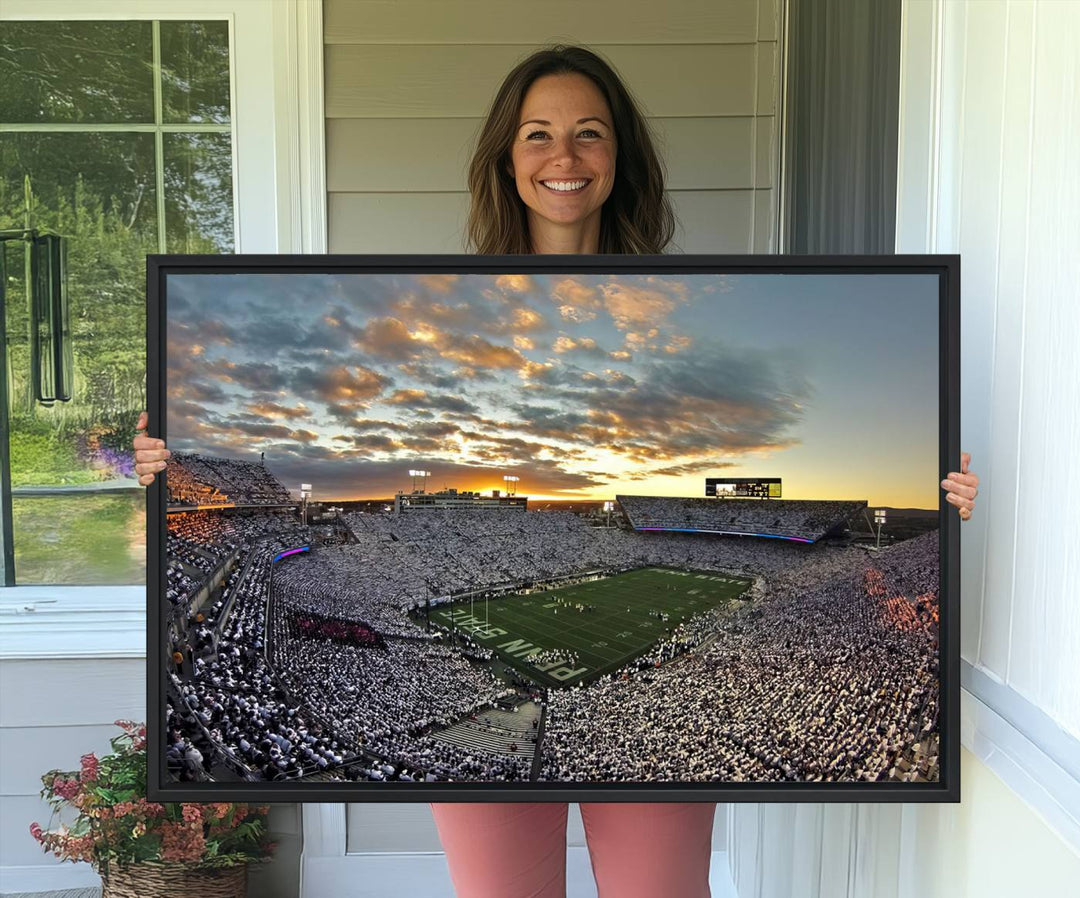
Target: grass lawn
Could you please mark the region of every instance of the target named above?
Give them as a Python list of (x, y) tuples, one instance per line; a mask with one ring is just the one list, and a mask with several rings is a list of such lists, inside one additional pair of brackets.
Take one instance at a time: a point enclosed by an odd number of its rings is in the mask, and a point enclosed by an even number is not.
[[(441, 607), (432, 612), (432, 621), (471, 633), (472, 637), (531, 680), (550, 686), (571, 686), (592, 680), (624, 665), (662, 640), (684, 620), (741, 597), (752, 581), (729, 575), (659, 568), (646, 568), (603, 579), (548, 591), (471, 603), (467, 602)], [(530, 657), (543, 650), (576, 651), (579, 661), (574, 664), (533, 662)], [(572, 606), (578, 603), (595, 606), (595, 610), (579, 611)], [(667, 622), (654, 615), (656, 611), (669, 614)]]
[(16, 578), (19, 584), (61, 584), (76, 585), (144, 583), (146, 574), (146, 523), (144, 494), (141, 489), (124, 494), (86, 495), (14, 498), (12, 504)]

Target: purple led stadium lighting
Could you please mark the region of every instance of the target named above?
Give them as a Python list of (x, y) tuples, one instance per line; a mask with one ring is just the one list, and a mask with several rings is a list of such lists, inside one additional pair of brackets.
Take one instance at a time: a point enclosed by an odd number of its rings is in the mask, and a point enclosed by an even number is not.
[(274, 563), (288, 556), (300, 553), (305, 553), (310, 551), (310, 547), (306, 546), (303, 547), (286, 550), (276, 555), (272, 560)]
[(804, 538), (761, 533), (753, 533), (734, 531), (714, 530), (698, 528), (654, 527), (637, 527), (636, 531), (683, 532), (705, 533), (738, 536), (754, 536), (775, 539), (781, 539), (805, 543), (813, 543), (814, 540)]

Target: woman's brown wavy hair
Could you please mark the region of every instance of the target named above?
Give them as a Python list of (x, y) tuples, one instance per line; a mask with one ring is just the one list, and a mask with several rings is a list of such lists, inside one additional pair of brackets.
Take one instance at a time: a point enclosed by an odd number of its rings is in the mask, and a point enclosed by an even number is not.
[(585, 47), (558, 45), (535, 52), (510, 71), (493, 100), (468, 169), (468, 183), (471, 199), (467, 228), (468, 246), (479, 254), (528, 254), (532, 252), (525, 208), (509, 170), (511, 145), (517, 131), (520, 109), (529, 87), (540, 77), (553, 74), (581, 74), (593, 80), (605, 98), (614, 120), (617, 148), (613, 188), (602, 208), (598, 253), (606, 254), (661, 254), (674, 236), (675, 219), (664, 189), (664, 168), (654, 148), (650, 128), (633, 97), (609, 64)]

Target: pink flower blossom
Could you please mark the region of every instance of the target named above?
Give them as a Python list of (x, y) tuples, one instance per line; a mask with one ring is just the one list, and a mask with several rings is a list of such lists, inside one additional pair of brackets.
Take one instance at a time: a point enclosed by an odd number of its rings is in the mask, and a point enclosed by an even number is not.
[(162, 834), (161, 853), (162, 860), (167, 861), (193, 862), (201, 859), (205, 844), (205, 839), (201, 827), (187, 823), (171, 822), (164, 822), (161, 829)]
[(92, 782), (97, 780), (99, 771), (99, 761), (93, 752), (85, 754), (81, 757), (81, 780), (85, 782)]
[(79, 792), (79, 783), (75, 780), (58, 777), (53, 783), (53, 791), (62, 798), (69, 801)]

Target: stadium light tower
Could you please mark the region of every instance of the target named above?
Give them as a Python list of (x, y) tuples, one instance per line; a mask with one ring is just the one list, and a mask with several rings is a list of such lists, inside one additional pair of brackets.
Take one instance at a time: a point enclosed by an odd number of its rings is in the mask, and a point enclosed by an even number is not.
[(308, 526), (308, 500), (311, 495), (311, 483), (300, 483), (300, 512), (303, 522), (303, 526)]
[(610, 529), (611, 523), (611, 517), (614, 506), (614, 502), (609, 500), (603, 503), (603, 509), (607, 516), (607, 525)]
[(516, 495), (517, 486), (515, 485), (519, 482), (520, 477), (513, 475), (504, 475), (503, 479), (506, 484), (507, 492), (508, 497)]
[(421, 491), (422, 493), (426, 484), (426, 478), (430, 476), (430, 472), (422, 470), (417, 470), (413, 469), (408, 472), (412, 478), (412, 491), (416, 493), (416, 481), (418, 477), (422, 480)]
[(887, 514), (886, 509), (876, 509), (874, 513), (874, 520), (877, 527), (876, 549), (880, 549), (880, 540), (882, 527), (886, 522)]

